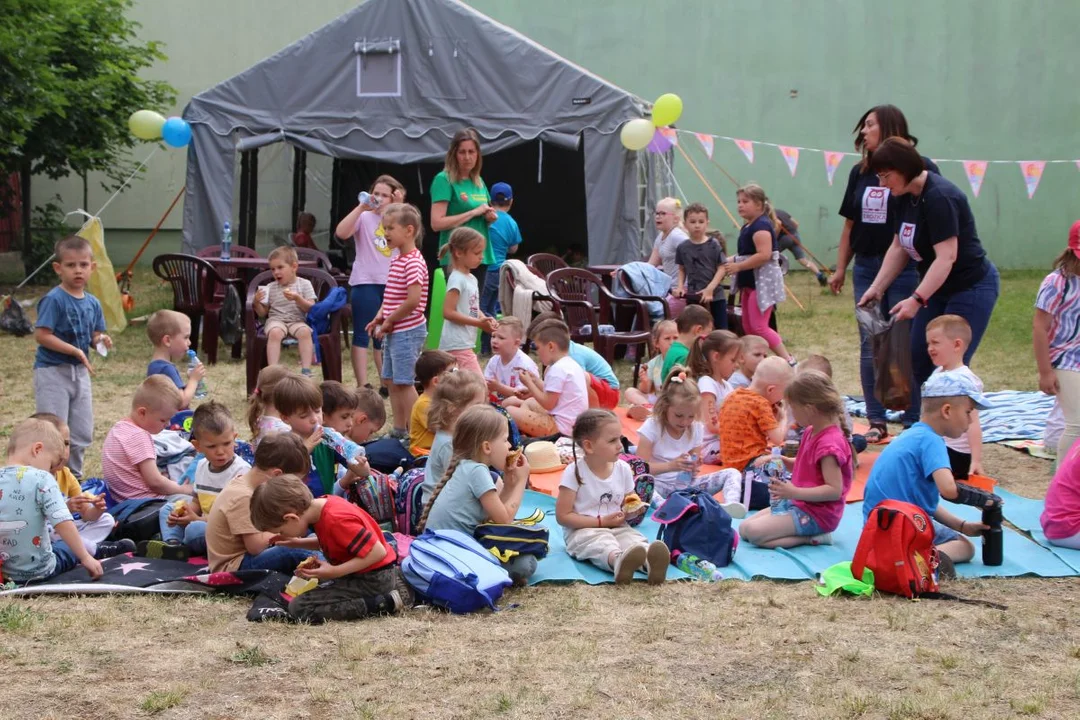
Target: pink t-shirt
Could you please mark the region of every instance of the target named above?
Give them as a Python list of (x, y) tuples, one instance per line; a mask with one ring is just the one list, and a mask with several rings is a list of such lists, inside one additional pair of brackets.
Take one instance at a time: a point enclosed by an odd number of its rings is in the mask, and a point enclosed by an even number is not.
[(160, 497), (147, 486), (138, 468), (138, 464), (148, 459), (156, 459), (156, 453), (151, 435), (126, 418), (117, 422), (110, 430), (104, 442), (102, 450), (102, 470), (105, 481), (114, 500), (119, 501), (135, 498), (153, 498)]
[(391, 259), (399, 254), (397, 250), (389, 247), (383, 231), (381, 214), (371, 211), (364, 211), (358, 218), (354, 232), (355, 258), (349, 280), (349, 285), (373, 284), (386, 285)]
[(842, 473), (842, 495), (838, 500), (825, 502), (810, 502), (794, 499), (793, 504), (798, 508), (813, 517), (823, 532), (831, 532), (836, 529), (842, 517), (846, 500), (852, 481), (851, 446), (841, 429), (836, 426), (829, 426), (817, 434), (812, 426), (805, 429), (796, 457), (792, 477), (792, 484), (797, 487), (818, 487), (825, 484), (819, 464), (822, 459), (828, 456), (833, 456), (839, 465)]
[(1080, 440), (1069, 449), (1054, 476), (1046, 494), (1044, 510), (1040, 518), (1040, 524), (1048, 539), (1063, 540), (1080, 534)]

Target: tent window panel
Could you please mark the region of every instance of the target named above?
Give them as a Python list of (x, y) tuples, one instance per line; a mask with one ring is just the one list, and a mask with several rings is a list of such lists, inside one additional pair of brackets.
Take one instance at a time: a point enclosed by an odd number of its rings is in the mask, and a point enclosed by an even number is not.
[(470, 75), (470, 61), (467, 42), (451, 38), (439, 38), (431, 37), (420, 49), (420, 65), (422, 70), (415, 79), (421, 96), (429, 99), (466, 100), (468, 84), (476, 79)]
[(401, 93), (401, 52), (384, 53), (380, 52), (369, 52), (357, 54), (357, 97), (399, 97)]

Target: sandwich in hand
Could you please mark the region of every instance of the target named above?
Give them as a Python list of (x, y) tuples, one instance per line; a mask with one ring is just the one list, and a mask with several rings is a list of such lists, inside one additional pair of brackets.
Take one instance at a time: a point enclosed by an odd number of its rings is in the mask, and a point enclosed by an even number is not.
[(635, 517), (645, 512), (647, 506), (636, 493), (630, 493), (624, 496), (621, 510), (627, 518)]

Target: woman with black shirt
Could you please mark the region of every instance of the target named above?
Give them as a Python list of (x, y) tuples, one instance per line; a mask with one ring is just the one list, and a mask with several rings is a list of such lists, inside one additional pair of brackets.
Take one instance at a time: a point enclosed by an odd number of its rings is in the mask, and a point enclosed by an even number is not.
[[(862, 161), (852, 168), (839, 213), (845, 220), (841, 235), (836, 268), (829, 282), (833, 294), (839, 294), (843, 286), (847, 267), (853, 258), (853, 285), (856, 302), (864, 294), (880, 270), (885, 255), (893, 240), (896, 200), (887, 188), (880, 186), (877, 176), (870, 169), (870, 159), (883, 141), (891, 137), (903, 138), (915, 147), (918, 139), (909, 133), (905, 115), (894, 105), (881, 105), (866, 111), (854, 128), (855, 148), (863, 154)], [(888, 436), (885, 409), (874, 395), (875, 378), (874, 361), (870, 339), (860, 330), (860, 377), (871, 430), (866, 435), (868, 442), (878, 443)], [(900, 272), (890, 286), (885, 289), (880, 309), (885, 312), (902, 299), (909, 297), (919, 281), (914, 262), (909, 262)], [(918, 402), (904, 414), (903, 422), (907, 427), (918, 419)], [(938, 167), (927, 157), (922, 160), (929, 171), (939, 173)]]
[(928, 172), (922, 159), (911, 143), (899, 138), (891, 138), (882, 143), (871, 159), (870, 169), (897, 200), (893, 239), (876, 277), (859, 301), (861, 306), (880, 300), (902, 270), (913, 260), (919, 276), (918, 286), (904, 299), (891, 305), (889, 313), (898, 320), (913, 319), (911, 335), (913, 373), (916, 391), (935, 369), (927, 353), (926, 326), (931, 320), (945, 314), (960, 315), (971, 327), (971, 342), (964, 355), (964, 363), (969, 364), (986, 330), (1000, 290), (1000, 279), (996, 267), (989, 261), (978, 237), (974, 219), (967, 197), (961, 189), (940, 175)]

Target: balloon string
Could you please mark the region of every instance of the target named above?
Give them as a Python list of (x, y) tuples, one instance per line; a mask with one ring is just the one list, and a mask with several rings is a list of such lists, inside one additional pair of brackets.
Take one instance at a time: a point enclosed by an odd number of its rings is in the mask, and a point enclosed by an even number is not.
[(160, 147), (155, 147), (151, 152), (135, 169), (124, 181), (118, 189), (110, 196), (99, 210), (94, 214), (97, 218), (128, 185), (137, 173), (139, 173), (156, 153)]
[(656, 153), (665, 166), (673, 183), (682, 199), (684, 206), (690, 203), (688, 198), (680, 186), (671, 166), (668, 162), (665, 153)]
[(736, 219), (704, 176), (680, 145), (675, 146), (697, 176), (705, 186), (714, 199), (721, 207), (736, 229), (741, 228), (741, 224)]

